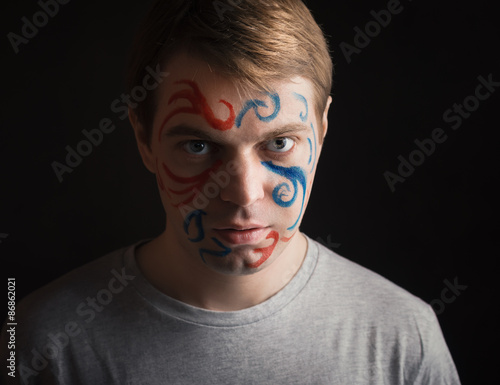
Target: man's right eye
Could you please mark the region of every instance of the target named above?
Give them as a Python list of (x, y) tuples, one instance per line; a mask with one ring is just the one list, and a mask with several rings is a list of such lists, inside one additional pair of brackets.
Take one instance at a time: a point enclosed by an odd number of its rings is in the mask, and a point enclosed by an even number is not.
[(204, 141), (200, 140), (193, 140), (186, 142), (183, 147), (189, 154), (196, 155), (203, 155), (207, 154), (210, 150), (210, 147), (208, 143)]

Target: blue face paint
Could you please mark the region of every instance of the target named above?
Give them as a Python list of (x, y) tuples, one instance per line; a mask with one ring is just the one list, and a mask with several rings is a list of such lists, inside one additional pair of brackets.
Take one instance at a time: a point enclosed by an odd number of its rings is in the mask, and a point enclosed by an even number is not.
[(204, 254), (213, 255), (211, 256), (220, 257), (224, 257), (228, 255), (232, 250), (228, 247), (222, 244), (219, 240), (214, 237), (211, 237), (212, 241), (218, 245), (218, 246), (223, 249), (218, 251), (207, 249), (200, 249), (199, 252), (200, 256), (205, 264), (207, 262), (206, 261), (204, 257)]
[(274, 111), (268, 116), (264, 117), (259, 114), (258, 109), (260, 107), (268, 108), (267, 104), (261, 100), (255, 99), (247, 101), (235, 120), (236, 127), (240, 129), (243, 118), (249, 110), (253, 109), (258, 119), (264, 122), (270, 122), (276, 118), (281, 108), (279, 95), (277, 93), (271, 94), (266, 92), (266, 95), (270, 98), (272, 102), (274, 107)]
[(305, 116), (303, 112), (300, 113), (300, 117), (302, 121), (302, 122), (306, 122), (308, 118), (308, 104), (306, 98), (302, 95), (294, 92), (293, 94), (295, 98), (303, 103), (304, 103), (306, 111), (305, 112)]
[(314, 127), (312, 123), (311, 124), (311, 128), (313, 133), (314, 141), (314, 160), (310, 173), (312, 173), (314, 169), (316, 161), (317, 154), (316, 141), (316, 136)]
[(308, 164), (310, 164), (312, 160), (312, 143), (310, 138), (307, 138), (309, 144), (310, 154), (308, 162)]
[(187, 238), (192, 242), (199, 242), (203, 240), (205, 236), (204, 234), (204, 230), (202, 226), (202, 215), (206, 215), (205, 211), (199, 210), (194, 210), (187, 215), (184, 221), (184, 230), (187, 235), (189, 235), (189, 227), (193, 219), (195, 220), (195, 224), (197, 229), (198, 229), (198, 236), (195, 238)]
[(293, 230), (297, 225), (302, 214), (304, 203), (307, 183), (305, 173), (303, 169), (299, 167), (283, 167), (273, 164), (271, 160), (267, 162), (261, 162), (267, 169), (287, 179), (293, 184), (294, 192), (292, 198), (289, 200), (285, 201), (281, 198), (288, 195), (284, 191), (285, 187), (290, 193), (290, 187), (285, 183), (280, 184), (274, 188), (272, 195), (275, 203), (282, 207), (290, 207), (296, 200), (298, 193), (298, 183), (302, 185), (303, 194), (300, 213), (294, 224), (286, 230)]

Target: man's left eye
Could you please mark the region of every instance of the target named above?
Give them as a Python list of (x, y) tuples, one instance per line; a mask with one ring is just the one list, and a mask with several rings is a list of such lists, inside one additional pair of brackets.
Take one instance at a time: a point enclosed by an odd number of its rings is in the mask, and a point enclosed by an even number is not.
[(292, 139), (288, 138), (277, 138), (268, 142), (266, 146), (267, 149), (276, 152), (286, 152), (292, 149), (294, 145), (294, 141)]

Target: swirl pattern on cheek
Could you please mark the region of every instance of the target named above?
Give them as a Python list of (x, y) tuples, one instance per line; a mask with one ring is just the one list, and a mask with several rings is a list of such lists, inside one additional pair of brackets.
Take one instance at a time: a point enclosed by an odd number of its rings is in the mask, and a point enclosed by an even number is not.
[(297, 219), (293, 225), (287, 228), (287, 230), (291, 230), (296, 227), (301, 217), (305, 200), (306, 188), (307, 183), (305, 173), (303, 169), (297, 166), (291, 167), (284, 167), (273, 164), (271, 160), (267, 162), (261, 162), (266, 168), (276, 174), (284, 177), (292, 183), (293, 187), (293, 197), (287, 201), (283, 200), (283, 196), (288, 196), (284, 190), (291, 191), (290, 186), (286, 183), (281, 183), (274, 188), (272, 193), (274, 202), (281, 207), (290, 207), (295, 202), (298, 195), (298, 182), (302, 187), (303, 193), (300, 213)]
[(261, 107), (268, 108), (268, 106), (263, 100), (254, 99), (247, 101), (242, 109), (236, 118), (235, 123), (236, 127), (240, 128), (244, 117), (249, 110), (253, 109), (258, 119), (264, 122), (269, 122), (275, 119), (280, 111), (281, 108), (279, 95), (276, 93), (272, 94), (266, 92), (266, 95), (270, 98), (272, 102), (274, 107), (274, 111), (268, 116), (261, 116), (257, 108)]
[(168, 177), (175, 182), (181, 184), (187, 185), (187, 187), (179, 190), (175, 190), (169, 187), (168, 186), (168, 190), (173, 194), (177, 195), (181, 195), (190, 194), (187, 198), (182, 201), (178, 203), (172, 203), (173, 207), (178, 207), (182, 205), (187, 204), (193, 201), (196, 196), (201, 190), (210, 177), (211, 173), (216, 171), (220, 166), (223, 162), (221, 160), (217, 160), (213, 165), (213, 166), (199, 174), (191, 177), (182, 177), (175, 174), (167, 167), (165, 163), (162, 163), (163, 168)]
[(182, 90), (177, 92), (171, 96), (168, 102), (168, 105), (180, 99), (186, 99), (191, 103), (191, 107), (180, 107), (169, 113), (162, 123), (159, 133), (158, 140), (161, 141), (162, 132), (167, 122), (174, 116), (181, 113), (193, 114), (202, 116), (211, 127), (217, 130), (223, 131), (231, 129), (234, 126), (235, 114), (233, 106), (228, 102), (222, 99), (218, 102), (225, 104), (229, 110), (229, 116), (227, 120), (224, 120), (216, 118), (205, 97), (201, 92), (198, 86), (195, 82), (188, 80), (181, 80), (174, 83), (175, 84), (187, 84), (192, 90)]

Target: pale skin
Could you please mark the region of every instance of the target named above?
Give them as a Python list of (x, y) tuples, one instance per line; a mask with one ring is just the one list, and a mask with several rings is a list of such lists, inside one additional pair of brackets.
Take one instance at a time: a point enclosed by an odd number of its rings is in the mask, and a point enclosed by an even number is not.
[[(331, 101), (330, 97), (321, 119), (316, 116), (312, 85), (309, 80), (300, 77), (272, 84), (275, 95), (279, 96), (279, 108), (275, 108), (275, 118), (269, 121), (259, 119), (255, 109), (250, 109), (240, 121), (240, 127), (232, 124), (229, 104), (237, 117), (249, 99), (248, 95), (242, 96), (231, 80), (221, 76), (215, 68), (202, 60), (180, 53), (165, 66), (164, 71), (171, 73), (158, 88), (158, 106), (154, 121), (151, 142), (143, 141), (142, 128), (135, 117), (133, 110), (129, 110), (130, 120), (134, 129), (140, 154), (147, 169), (156, 174), (161, 198), (166, 214), (166, 226), (162, 234), (137, 249), (137, 262), (144, 275), (153, 286), (170, 297), (194, 306), (215, 311), (235, 311), (257, 305), (280, 291), (293, 277), (299, 269), (307, 252), (307, 241), (298, 229), (310, 195), (315, 172), (323, 141), (318, 134), (326, 135), (328, 125), (327, 114)], [(219, 184), (216, 197), (212, 192), (204, 207), (195, 207), (195, 203), (183, 184), (211, 169), (218, 171), (227, 170), (231, 164), (236, 166), (237, 171), (231, 174), (226, 184)], [(190, 86), (179, 81), (193, 81), (204, 97), (214, 117), (232, 125), (223, 129), (217, 128), (202, 114), (185, 112), (194, 105), (187, 98), (175, 97), (180, 92), (194, 94)], [(305, 184), (297, 183), (297, 199), (286, 207), (277, 203), (272, 191), (282, 184), (289, 184), (282, 200), (290, 200), (293, 193), (292, 183), (283, 176), (271, 171), (267, 165), (289, 170), (298, 170)], [(257, 111), (262, 116), (268, 117), (274, 111), (269, 95), (252, 91), (249, 98), (265, 101), (268, 108), (260, 106)], [(186, 218), (201, 208), (204, 213), (187, 225)], [(306, 100), (309, 107), (309, 114), (304, 122), (305, 108)], [(203, 185), (199, 185), (196, 194), (204, 194)], [(298, 93), (306, 99), (302, 102), (297, 98)], [(184, 106), (184, 112), (174, 113)], [(264, 248), (270, 253), (265, 257)]]

